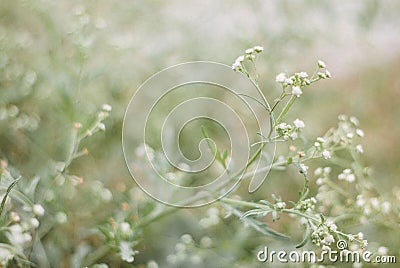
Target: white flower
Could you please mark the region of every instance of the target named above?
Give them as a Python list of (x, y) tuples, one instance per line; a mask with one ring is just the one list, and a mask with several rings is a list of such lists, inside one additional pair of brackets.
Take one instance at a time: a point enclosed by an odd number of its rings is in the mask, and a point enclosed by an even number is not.
[(19, 222), (20, 220), (20, 215), (19, 217), (18, 213), (14, 212), (11, 212), (10, 215), (10, 219), (14, 222)]
[(119, 229), (120, 229), (122, 234), (126, 236), (130, 236), (132, 233), (131, 227), (129, 223), (125, 222), (123, 222), (119, 225)]
[(326, 68), (326, 66), (325, 62), (321, 61), (323, 60), (318, 60), (318, 67), (322, 68)]
[(364, 234), (361, 232), (360, 231), (357, 235), (358, 239), (362, 240), (364, 238)]
[(328, 150), (324, 150), (322, 153), (322, 157), (323, 155), (324, 159), (328, 159), (331, 158), (331, 155), (329, 151)]
[(307, 173), (307, 171), (309, 167), (303, 164), (300, 164), (300, 171), (303, 173)]
[(317, 142), (321, 143), (321, 144), (325, 143), (325, 139), (321, 137), (317, 137)]
[(98, 123), (97, 127), (102, 131), (105, 131), (106, 128), (104, 124), (102, 123)]
[(305, 72), (302, 72), (298, 73), (298, 76), (302, 78), (307, 78), (308, 76), (309, 75)]
[(252, 48), (250, 48), (246, 50), (245, 53), (248, 54), (252, 54), (254, 51), (254, 49)]
[(303, 128), (305, 127), (305, 123), (301, 120), (299, 119), (297, 119), (293, 122), (294, 124), (297, 128)]
[(325, 70), (325, 74), (327, 78), (331, 78), (332, 77), (331, 73), (327, 70)]
[(286, 203), (284, 202), (277, 202), (276, 205), (277, 208), (280, 209), (284, 209), (286, 207)]
[(334, 238), (331, 234), (327, 234), (329, 235), (326, 235), (324, 239), (323, 238), (322, 243), (327, 244), (325, 245), (329, 245), (334, 242), (335, 242)]
[(147, 268), (159, 268), (158, 264), (153, 260), (149, 261), (147, 264)]
[(361, 146), (360, 144), (356, 146), (356, 151), (359, 153), (363, 153), (364, 151), (362, 145)]
[(30, 225), (34, 228), (35, 228), (39, 227), (39, 223), (40, 224), (38, 220), (35, 218), (31, 218), (30, 221)]
[(286, 79), (286, 74), (284, 73), (279, 73), (276, 77), (276, 82), (280, 83), (284, 83), (287, 78)]
[(318, 176), (322, 174), (323, 170), (321, 167), (319, 167), (314, 171), (314, 175)]
[(122, 259), (123, 260), (129, 262), (133, 262), (134, 260), (134, 256), (137, 252), (138, 251), (133, 251), (131, 247), (132, 247), (132, 243), (130, 242), (125, 241), (121, 241), (119, 245), (120, 254)]
[(192, 236), (189, 234), (185, 234), (181, 236), (181, 241), (186, 244), (189, 244), (193, 242)]
[(388, 253), (388, 248), (383, 246), (381, 246), (377, 249), (377, 253), (381, 255), (387, 255)]
[(298, 138), (298, 134), (295, 132), (294, 132), (290, 134), (290, 138), (293, 140), (296, 140)]
[(245, 57), (242, 55), (238, 57), (235, 61), (235, 62), (242, 63), (244, 61)]
[(44, 208), (39, 204), (35, 204), (32, 209), (34, 214), (37, 216), (43, 216), (45, 212)]
[(357, 128), (356, 133), (359, 137), (364, 137), (364, 133), (363, 130), (359, 129), (358, 130)]
[(299, 96), (303, 93), (300, 87), (298, 86), (293, 86), (292, 89), (292, 94), (298, 96), (296, 97), (301, 97)]
[(363, 240), (362, 243), (361, 247), (364, 248), (366, 248), (368, 245), (368, 241), (367, 240)]
[(260, 53), (265, 49), (261, 46), (254, 46), (254, 48), (253, 48), (256, 53)]
[(234, 62), (232, 66), (232, 69), (235, 70), (239, 69), (241, 67), (241, 63), (239, 62)]
[(55, 216), (56, 221), (60, 224), (62, 224), (66, 223), (68, 219), (66, 214), (63, 212), (58, 212)]
[(13, 253), (8, 249), (4, 247), (1, 247), (0, 250), (0, 263), (2, 266), (3, 267), (8, 267), (7, 265), (9, 261), (11, 261), (14, 257)]
[(291, 78), (287, 78), (287, 80), (286, 78), (284, 82), (289, 85), (292, 85), (293, 84), (293, 80)]
[(112, 110), (112, 106), (108, 104), (103, 104), (102, 106), (102, 110), (106, 112), (110, 112)]

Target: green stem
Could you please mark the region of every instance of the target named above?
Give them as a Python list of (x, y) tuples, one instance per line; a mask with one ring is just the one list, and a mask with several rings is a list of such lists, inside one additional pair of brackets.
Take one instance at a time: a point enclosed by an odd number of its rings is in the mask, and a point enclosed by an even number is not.
[(279, 124), (287, 113), (295, 101), (297, 97), (298, 96), (293, 95), (286, 104), (285, 106), (276, 120), (276, 124)]

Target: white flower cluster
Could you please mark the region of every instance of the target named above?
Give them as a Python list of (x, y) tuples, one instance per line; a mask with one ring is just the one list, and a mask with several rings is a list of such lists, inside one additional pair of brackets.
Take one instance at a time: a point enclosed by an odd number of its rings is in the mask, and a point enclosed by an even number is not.
[[(202, 262), (202, 258), (199, 254), (195, 252), (194, 242), (192, 236), (188, 234), (185, 234), (181, 236), (181, 241), (176, 244), (175, 247), (175, 251), (174, 253), (167, 256), (167, 262), (172, 265), (175, 266), (182, 263), (183, 262), (189, 262), (194, 265), (198, 265)], [(204, 243), (205, 240), (206, 242), (209, 247), (211, 244), (211, 239), (203, 237), (200, 243), (200, 244)]]
[(376, 213), (381, 212), (384, 214), (389, 214), (392, 210), (392, 205), (389, 201), (377, 198), (378, 197), (372, 197), (368, 198), (363, 196), (364, 195), (358, 195), (356, 199), (356, 205), (361, 208), (362, 208), (363, 212), (363, 214), (367, 216), (371, 215), (371, 213)]
[(288, 140), (289, 138), (292, 140), (294, 140), (298, 138), (298, 135), (302, 130), (305, 126), (305, 123), (301, 120), (297, 118), (297, 119), (293, 121), (294, 127), (292, 125), (285, 123), (281, 123), (279, 124), (275, 127), (279, 137), (281, 137), (285, 140)]
[(319, 176), (316, 181), (317, 186), (318, 185), (322, 185), (323, 184), (325, 179), (329, 179), (328, 177), (331, 172), (331, 167), (323, 167), (325, 168), (319, 167), (314, 171), (314, 175)]
[(314, 227), (314, 230), (311, 235), (312, 243), (313, 243), (318, 246), (322, 246), (321, 247), (325, 246), (324, 249), (328, 249), (331, 244), (335, 242), (334, 236), (332, 235), (336, 233), (337, 226), (333, 223), (331, 222), (327, 222), (323, 224), (320, 224), (318, 227)]
[(296, 209), (305, 212), (309, 212), (315, 209), (315, 206), (317, 202), (316, 198), (312, 197), (301, 201), (296, 205)]
[(257, 54), (261, 53), (264, 49), (262, 46), (255, 46), (252, 48), (250, 48), (245, 51), (245, 55), (242, 55), (238, 57), (235, 61), (232, 66), (232, 69), (236, 71), (243, 71), (244, 68), (243, 65), (244, 60), (247, 59), (250, 61), (254, 61), (256, 57)]
[(350, 183), (354, 182), (356, 178), (351, 169), (345, 169), (338, 175), (338, 179), (340, 180), (344, 180)]
[(318, 77), (321, 79), (331, 78), (331, 73), (326, 69), (326, 65), (323, 61), (319, 60), (318, 61), (318, 67), (319, 69), (317, 73)]
[(212, 207), (207, 210), (207, 217), (200, 219), (199, 223), (201, 227), (206, 228), (216, 225), (220, 222), (219, 210), (215, 207)]

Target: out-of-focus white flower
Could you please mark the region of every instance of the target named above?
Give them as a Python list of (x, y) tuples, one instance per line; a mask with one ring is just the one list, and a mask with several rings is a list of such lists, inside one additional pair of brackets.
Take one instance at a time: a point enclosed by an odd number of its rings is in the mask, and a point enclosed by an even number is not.
[(359, 129), (358, 130), (357, 128), (356, 133), (359, 137), (364, 137), (364, 133), (363, 130)]
[(39, 219), (33, 218), (31, 218), (29, 222), (32, 227), (34, 228), (38, 228), (40, 224), (38, 220)]
[(284, 83), (287, 78), (286, 79), (286, 74), (284, 73), (279, 73), (276, 77), (276, 82), (280, 83)]
[(112, 110), (112, 106), (108, 104), (103, 104), (102, 106), (102, 110), (106, 112), (110, 112)]
[(189, 234), (185, 234), (181, 236), (181, 241), (186, 244), (189, 244), (193, 242), (192, 236)]
[(63, 224), (67, 222), (67, 215), (63, 212), (58, 212), (55, 216), (56, 221), (60, 224)]
[(10, 219), (14, 222), (19, 222), (20, 220), (20, 215), (19, 217), (18, 213), (14, 212), (11, 212), (10, 215)]
[(308, 76), (309, 75), (305, 72), (302, 72), (298, 73), (298, 76), (302, 78), (307, 78)]
[(45, 212), (45, 211), (42, 205), (38, 204), (35, 204), (32, 209), (33, 213), (37, 216), (43, 216)]
[(104, 124), (100, 122), (100, 124), (99, 122), (97, 126), (101, 131), (105, 131), (106, 128)]
[(261, 46), (254, 46), (254, 48), (253, 48), (256, 53), (260, 53), (265, 49)]
[(325, 70), (325, 74), (327, 78), (331, 78), (332, 77), (331, 73), (327, 70)]
[(293, 86), (292, 89), (292, 94), (298, 96), (296, 97), (300, 97), (300, 94), (301, 96), (303, 92), (302, 91), (300, 87), (298, 86)]
[(325, 159), (330, 159), (331, 158), (331, 154), (328, 150), (324, 150), (322, 153), (322, 155), (324, 158)]
[(377, 253), (381, 255), (387, 255), (388, 253), (388, 248), (383, 246), (381, 246), (377, 249)]
[(133, 262), (134, 260), (134, 255), (138, 252), (133, 250), (132, 249), (132, 242), (122, 241), (119, 243), (119, 249), (122, 260), (129, 262)]
[(293, 122), (296, 127), (299, 128), (303, 128), (305, 127), (305, 123), (301, 120), (297, 118), (294, 122)]
[(147, 264), (147, 268), (159, 268), (158, 264), (153, 260), (150, 260)]
[(246, 49), (245, 52), (247, 54), (251, 54), (255, 51), (254, 50), (253, 48), (248, 48), (250, 49)]
[(318, 60), (318, 67), (322, 68), (326, 68), (326, 66), (325, 62), (321, 61), (323, 60)]
[(364, 152), (363, 148), (361, 144), (360, 144), (356, 146), (356, 151), (359, 153), (363, 153)]

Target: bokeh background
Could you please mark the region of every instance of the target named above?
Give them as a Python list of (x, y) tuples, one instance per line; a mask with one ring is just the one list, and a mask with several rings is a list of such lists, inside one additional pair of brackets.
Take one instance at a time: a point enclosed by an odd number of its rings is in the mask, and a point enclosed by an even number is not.
[[(274, 81), (278, 72), (314, 71), (317, 59), (324, 59), (333, 77), (308, 89), (292, 111), (292, 118), (302, 118), (307, 125), (306, 134), (316, 138), (336, 123), (339, 113), (357, 116), (366, 135), (363, 144), (365, 152), (363, 160), (370, 167), (382, 193), (389, 192), (398, 185), (400, 153), (400, 101), (400, 2), (384, 0), (348, 1), (181, 1), (149, 1), (1, 0), (0, 5), (0, 158), (5, 159), (27, 180), (39, 175), (43, 185), (51, 184), (52, 174), (48, 167), (64, 159), (69, 147), (73, 122), (89, 123), (104, 102), (113, 106), (110, 117), (105, 121), (107, 131), (92, 136), (82, 145), (88, 148), (89, 154), (72, 163), (70, 172), (82, 176), (84, 183), (56, 191), (56, 198), (49, 200), (49, 217), (59, 211), (64, 211), (68, 217), (67, 223), (47, 230), (44, 239), (44, 247), (52, 267), (80, 267), (87, 256), (102, 244), (102, 239), (94, 230), (112, 218), (129, 217), (133, 221), (156, 206), (139, 191), (126, 168), (122, 152), (121, 134), (124, 112), (133, 93), (152, 74), (174, 64), (197, 60), (210, 60), (230, 65), (246, 48), (261, 44), (265, 49), (258, 60), (261, 84), (271, 99), (279, 94), (279, 88)], [(218, 250), (209, 250), (201, 267), (219, 267), (253, 258), (252, 246), (274, 242), (228, 221), (214, 229), (203, 230), (195, 224), (208, 213), (206, 208), (197, 210), (184, 210), (151, 225), (143, 232), (138, 249), (140, 253), (133, 264), (121, 263), (115, 254), (106, 254), (97, 261), (107, 263), (112, 267), (142, 267), (151, 260), (156, 260), (161, 267), (168, 267), (166, 259), (183, 233), (190, 233), (199, 239), (205, 234), (219, 242)], [(259, 196), (267, 198), (274, 192), (284, 196), (295, 196), (302, 180), (292, 183), (288, 177), (276, 174), (270, 177)], [(400, 244), (387, 229), (368, 229), (372, 239), (387, 241), (389, 247), (399, 248)], [(97, 189), (109, 189), (113, 200), (102, 200), (103, 191)]]

